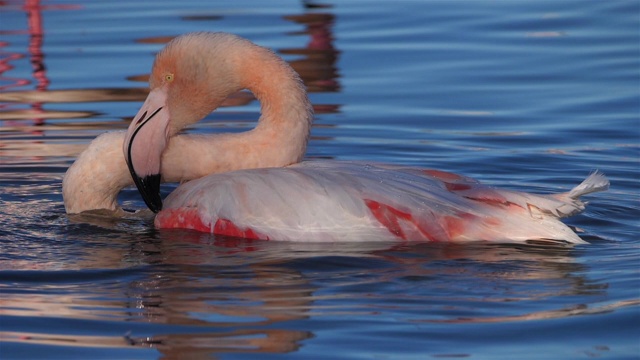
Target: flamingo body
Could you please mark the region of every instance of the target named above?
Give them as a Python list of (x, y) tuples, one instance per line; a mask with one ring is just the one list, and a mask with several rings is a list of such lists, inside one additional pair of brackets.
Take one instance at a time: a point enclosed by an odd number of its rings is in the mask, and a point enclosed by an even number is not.
[[(480, 240), (514, 242), (533, 240), (553, 240), (575, 243), (585, 242), (558, 219), (583, 211), (585, 204), (578, 199), (582, 195), (606, 189), (610, 182), (597, 171), (570, 192), (550, 195), (539, 195), (491, 188), (469, 178), (446, 172), (387, 165), (332, 161), (301, 161), (304, 156), (313, 118), (312, 108), (300, 77), (287, 63), (271, 51), (231, 34), (202, 32), (178, 36), (157, 54), (150, 77), (150, 93), (126, 133), (104, 134), (95, 139), (68, 170), (62, 183), (65, 206), (68, 214), (104, 210), (117, 216), (125, 214), (117, 203), (117, 195), (123, 187), (135, 183), (149, 208), (156, 213), (155, 225), (160, 228), (188, 228), (211, 233), (251, 238), (296, 241), (375, 241), (388, 240), (425, 241), (461, 241)], [(222, 104), (227, 95), (243, 89), (249, 89), (261, 103), (261, 115), (255, 128), (242, 133), (198, 135), (179, 134), (183, 128), (198, 121)], [(160, 182), (178, 182), (183, 183), (163, 201), (160, 196)]]
[(581, 185), (584, 189), (572, 194), (540, 195), (491, 188), (469, 178), (442, 171), (338, 161), (307, 161), (283, 168), (252, 169), (212, 175), (181, 185), (166, 198), (164, 209), (156, 216), (155, 225), (159, 228), (187, 228), (205, 232), (256, 239), (298, 241), (374, 241), (395, 240), (418, 241), (460, 241), (483, 240), (509, 242), (520, 242), (528, 240), (554, 240), (576, 243), (584, 242), (569, 228), (557, 219), (583, 210), (585, 205), (576, 198), (580, 195), (601, 189), (607, 182), (600, 174), (593, 175)]

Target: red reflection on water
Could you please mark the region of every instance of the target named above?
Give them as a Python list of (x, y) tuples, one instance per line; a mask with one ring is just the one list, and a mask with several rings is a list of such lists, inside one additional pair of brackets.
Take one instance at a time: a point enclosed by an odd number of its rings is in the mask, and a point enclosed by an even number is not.
[[(42, 50), (44, 41), (43, 11), (55, 9), (62, 10), (70, 10), (79, 8), (79, 6), (73, 5), (51, 5), (43, 6), (39, 0), (25, 0), (22, 9), (27, 13), (27, 30), (7, 31), (7, 33), (19, 34), (24, 33), (29, 34), (29, 42), (27, 48), (29, 55), (33, 70), (32, 74), (36, 82), (36, 91), (46, 91), (50, 83), (44, 61), (45, 56)], [(28, 79), (6, 77), (3, 74), (15, 68), (10, 62), (24, 58), (25, 54), (0, 52), (3, 57), (0, 60), (0, 80), (9, 84), (4, 85), (0, 85), (0, 91), (6, 90), (15, 87), (21, 87), (30, 85), (33, 82)], [(43, 102), (31, 102), (31, 107), (36, 114), (43, 114)], [(44, 118), (40, 117), (34, 117), (34, 125), (40, 125), (44, 124)], [(9, 42), (0, 42), (0, 48), (9, 46)], [(0, 109), (7, 107), (7, 105), (0, 105)]]
[[(33, 69), (33, 76), (36, 80), (36, 91), (45, 91), (50, 83), (46, 73), (46, 68), (44, 64), (44, 55), (42, 51), (44, 32), (42, 21), (42, 8), (39, 0), (27, 0), (24, 8), (27, 13), (28, 19), (28, 26), (30, 37), (28, 49), (31, 56), (31, 62)], [(32, 108), (38, 113), (42, 113), (43, 111), (41, 102), (32, 103)], [(44, 124), (44, 118), (34, 118), (35, 125)]]
[(339, 52), (334, 46), (332, 29), (334, 22), (334, 15), (327, 13), (306, 13), (299, 15), (289, 15), (284, 17), (285, 19), (305, 26), (305, 29), (301, 33), (309, 36), (309, 40), (305, 48), (281, 49), (280, 52), (284, 54), (303, 55), (302, 59), (290, 61), (290, 65), (297, 71), (305, 82), (309, 92), (335, 92), (340, 90), (340, 85), (337, 79), (339, 77), (336, 64), (338, 58)]

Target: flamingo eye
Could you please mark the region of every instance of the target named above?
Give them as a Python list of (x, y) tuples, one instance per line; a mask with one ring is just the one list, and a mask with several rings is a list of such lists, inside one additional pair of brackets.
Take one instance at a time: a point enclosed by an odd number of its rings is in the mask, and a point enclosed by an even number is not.
[(166, 74), (165, 77), (165, 81), (169, 83), (173, 81), (174, 79), (174, 75), (170, 73), (171, 74)]

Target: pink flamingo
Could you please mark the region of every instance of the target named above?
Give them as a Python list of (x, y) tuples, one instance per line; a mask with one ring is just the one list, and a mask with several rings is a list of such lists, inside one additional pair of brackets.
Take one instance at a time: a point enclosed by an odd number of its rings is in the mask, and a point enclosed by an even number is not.
[[(312, 119), (311, 106), (299, 77), (286, 62), (269, 50), (236, 36), (222, 33), (191, 33), (172, 40), (156, 57), (150, 80), (150, 93), (125, 134), (118, 132), (104, 134), (96, 138), (69, 169), (63, 181), (63, 194), (68, 214), (99, 210), (122, 215), (116, 199), (120, 190), (134, 181), (149, 208), (156, 213), (155, 226), (159, 228), (182, 228), (247, 238), (298, 241), (374, 241), (378, 240), (461, 241), (481, 240), (506, 242), (553, 241), (584, 243), (560, 218), (580, 213), (586, 205), (578, 199), (582, 195), (607, 189), (609, 184), (605, 176), (597, 171), (568, 193), (541, 195), (490, 188), (470, 178), (447, 172), (390, 165), (332, 161), (303, 161)], [(261, 116), (255, 128), (246, 132), (234, 134), (194, 135), (177, 134), (186, 126), (196, 122), (217, 108), (229, 94), (245, 88), (251, 90), (261, 103)], [(162, 202), (158, 189), (162, 182), (184, 182)]]

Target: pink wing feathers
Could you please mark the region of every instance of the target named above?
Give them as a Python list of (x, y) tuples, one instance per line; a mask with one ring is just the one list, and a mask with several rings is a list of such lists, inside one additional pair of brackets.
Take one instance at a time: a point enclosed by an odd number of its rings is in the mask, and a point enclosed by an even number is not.
[(287, 167), (244, 170), (208, 176), (182, 185), (167, 197), (164, 210), (156, 216), (156, 226), (163, 228), (177, 227), (250, 238), (297, 241), (373, 241), (388, 240), (427, 241), (461, 241), (482, 240), (512, 242), (547, 239), (578, 243), (584, 242), (569, 228), (558, 220), (559, 216), (568, 215), (582, 210), (585, 206), (576, 198), (586, 193), (605, 189), (608, 183), (602, 175), (594, 174), (570, 193), (550, 195), (536, 195), (487, 187), (472, 179), (441, 171), (347, 162), (309, 161)]

